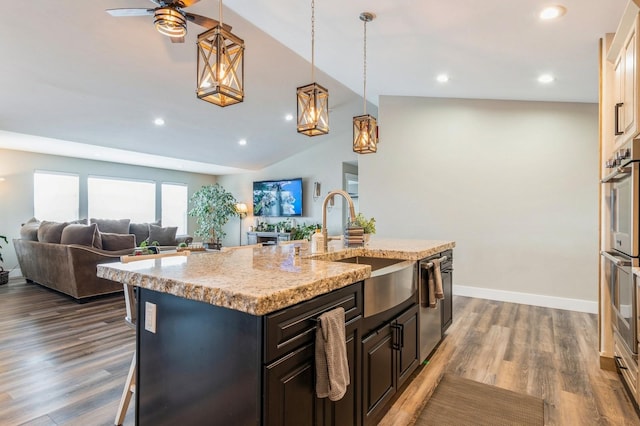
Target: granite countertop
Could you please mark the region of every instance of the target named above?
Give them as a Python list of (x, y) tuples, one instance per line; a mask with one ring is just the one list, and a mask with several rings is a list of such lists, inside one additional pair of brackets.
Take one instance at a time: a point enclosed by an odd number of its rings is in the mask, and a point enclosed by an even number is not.
[(308, 254), (308, 244), (302, 244), (300, 256), (295, 254), (297, 244), (290, 244), (258, 248), (250, 248), (221, 252), (193, 253), (189, 256), (180, 256), (124, 263), (110, 263), (98, 265), (96, 273), (99, 277), (240, 311), (255, 315), (263, 315), (301, 302), (368, 278), (371, 272), (370, 266), (335, 262), (331, 261), (356, 255), (411, 260), (417, 260), (455, 247), (454, 241), (410, 240), (393, 240), (373, 239), (367, 247), (343, 249), (340, 241), (332, 241), (328, 254)]

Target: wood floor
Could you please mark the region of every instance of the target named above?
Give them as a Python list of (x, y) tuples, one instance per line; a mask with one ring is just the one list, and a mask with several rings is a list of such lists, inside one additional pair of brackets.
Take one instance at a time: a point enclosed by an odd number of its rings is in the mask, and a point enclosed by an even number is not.
[[(435, 383), (435, 378), (445, 371), (474, 380), (543, 398), (547, 425), (640, 425), (638, 418), (616, 374), (598, 368), (596, 317), (588, 314), (461, 297), (454, 299), (454, 321), (445, 339), (428, 366), (422, 368), (382, 424), (397, 425), (409, 424), (412, 416), (408, 414), (423, 402), (415, 397)], [(122, 296), (101, 299), (82, 305), (39, 286), (13, 281), (0, 287), (0, 425), (112, 425), (135, 345), (133, 331), (124, 324), (124, 301)], [(127, 413), (126, 426), (134, 423), (134, 404)]]

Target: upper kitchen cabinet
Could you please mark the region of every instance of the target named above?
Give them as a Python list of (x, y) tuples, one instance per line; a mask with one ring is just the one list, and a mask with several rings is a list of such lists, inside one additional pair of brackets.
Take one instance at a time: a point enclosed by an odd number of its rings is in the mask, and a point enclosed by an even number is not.
[(608, 109), (613, 119), (614, 137), (614, 148), (618, 147), (639, 134), (640, 110), (638, 103), (638, 92), (640, 75), (637, 68), (637, 61), (639, 57), (638, 31), (640, 23), (639, 14), (640, 9), (631, 1), (620, 23), (607, 55), (607, 60), (613, 64), (613, 74), (611, 84), (611, 91), (613, 95), (612, 105)]

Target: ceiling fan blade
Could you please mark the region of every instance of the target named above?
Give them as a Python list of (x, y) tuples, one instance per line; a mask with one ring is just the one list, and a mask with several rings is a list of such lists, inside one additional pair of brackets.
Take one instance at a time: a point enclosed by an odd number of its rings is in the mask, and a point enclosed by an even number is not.
[(154, 11), (153, 9), (133, 8), (135, 9), (127, 8), (120, 8), (118, 9), (107, 9), (106, 12), (115, 17), (139, 16), (153, 15)]
[[(217, 20), (200, 15), (188, 13), (185, 14), (186, 18), (190, 21), (194, 23), (207, 29), (210, 29), (218, 25), (220, 23)], [(223, 28), (228, 31), (231, 31), (232, 27), (228, 25), (223, 23)]]
[(184, 37), (168, 37), (170, 38), (172, 43), (184, 43)]
[(156, 0), (150, 0), (150, 1), (158, 6), (163, 6), (163, 5), (160, 1)]

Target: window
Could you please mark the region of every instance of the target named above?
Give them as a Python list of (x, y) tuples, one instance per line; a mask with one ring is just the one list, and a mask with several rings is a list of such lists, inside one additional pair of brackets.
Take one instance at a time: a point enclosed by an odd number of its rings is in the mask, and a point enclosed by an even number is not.
[(88, 212), (89, 218), (102, 218), (115, 219), (128, 218), (133, 222), (139, 223), (146, 222), (152, 222), (156, 220), (155, 213), (156, 186), (154, 182), (97, 177), (88, 177)]
[(79, 176), (74, 174), (68, 174), (52, 172), (36, 171), (34, 174), (34, 216), (41, 220), (57, 221), (61, 222), (75, 220), (79, 218)]
[(187, 185), (181, 184), (176, 184), (162, 183), (162, 227), (173, 226), (178, 226), (177, 234), (187, 234), (187, 220), (188, 198), (188, 189)]

